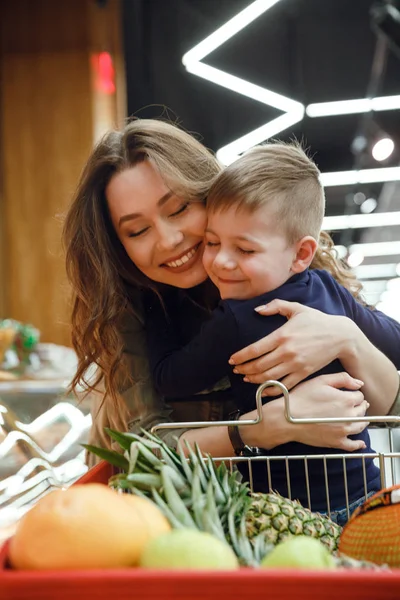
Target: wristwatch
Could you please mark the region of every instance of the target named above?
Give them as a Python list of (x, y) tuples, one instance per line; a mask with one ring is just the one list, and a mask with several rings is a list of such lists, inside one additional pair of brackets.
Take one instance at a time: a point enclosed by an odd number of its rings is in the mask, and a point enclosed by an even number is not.
[[(246, 447), (240, 435), (239, 428), (238, 426), (229, 425), (228, 428), (228, 434), (236, 456), (241, 456)], [(229, 414), (229, 420), (238, 420), (241, 414), (241, 410), (236, 410)]]

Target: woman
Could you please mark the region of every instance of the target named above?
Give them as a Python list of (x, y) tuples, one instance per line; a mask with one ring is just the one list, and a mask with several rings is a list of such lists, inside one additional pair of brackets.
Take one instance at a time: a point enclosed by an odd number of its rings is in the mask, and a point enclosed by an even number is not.
[[(205, 307), (212, 308), (216, 300), (202, 265), (202, 242), (206, 220), (203, 202), (212, 180), (220, 168), (214, 157), (194, 138), (171, 124), (152, 120), (134, 120), (122, 132), (112, 131), (94, 149), (87, 163), (65, 223), (64, 238), (67, 254), (67, 271), (75, 294), (72, 321), (72, 341), (80, 362), (72, 387), (82, 385), (90, 390), (104, 389), (104, 399), (95, 420), (92, 442), (110, 445), (101, 428), (106, 425), (122, 430), (139, 431), (160, 422), (227, 419), (232, 409), (225, 381), (213, 390), (184, 401), (164, 400), (156, 395), (149, 379), (141, 301), (141, 288), (151, 288), (159, 294), (183, 293), (187, 301), (180, 317), (182, 335), (193, 335), (206, 317)], [(378, 331), (372, 344), (351, 321), (343, 317), (333, 317), (293, 304), (277, 301), (264, 312), (281, 312), (289, 321), (278, 331), (232, 357), (237, 370), (254, 383), (278, 377), (290, 388), (335, 358), (340, 359), (345, 370), (361, 382), (345, 374), (318, 378), (297, 386), (291, 393), (294, 415), (299, 416), (363, 416), (368, 405), (359, 389), (361, 385), (372, 414), (388, 414), (398, 389), (398, 374), (391, 361), (400, 366), (400, 326), (392, 322), (390, 339), (380, 340)], [(365, 423), (311, 426), (292, 425), (284, 420), (282, 398), (263, 405), (263, 422), (255, 426), (239, 427), (244, 444), (271, 448), (287, 441), (298, 441), (312, 445), (357, 450), (361, 445), (347, 436), (362, 431)], [(190, 430), (175, 430), (163, 435), (170, 445), (176, 444), (175, 436), (199, 445), (204, 451), (216, 456), (232, 455), (233, 451), (227, 428), (222, 426)], [(93, 364), (99, 368), (90, 382), (88, 375)], [(321, 248), (315, 266), (326, 250)], [(244, 416), (253, 419), (254, 411)]]

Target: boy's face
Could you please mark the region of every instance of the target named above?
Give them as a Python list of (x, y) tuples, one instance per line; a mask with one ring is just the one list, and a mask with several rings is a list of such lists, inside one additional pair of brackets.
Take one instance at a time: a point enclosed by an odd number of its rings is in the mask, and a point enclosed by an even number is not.
[(291, 268), (296, 255), (295, 245), (288, 245), (286, 235), (279, 231), (273, 216), (267, 207), (262, 207), (252, 213), (245, 210), (238, 210), (234, 207), (226, 210), (209, 213), (205, 237), (205, 248), (203, 258), (203, 263), (208, 275), (219, 290), (222, 299), (248, 299), (276, 289), (288, 280), (293, 274)]

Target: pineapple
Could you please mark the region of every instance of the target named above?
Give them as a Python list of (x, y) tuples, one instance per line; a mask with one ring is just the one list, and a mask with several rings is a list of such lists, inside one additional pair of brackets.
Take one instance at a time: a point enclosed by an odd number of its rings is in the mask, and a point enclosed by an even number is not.
[(116, 452), (90, 446), (84, 447), (124, 471), (112, 477), (109, 483), (113, 488), (151, 498), (165, 514), (173, 527), (190, 527), (209, 532), (232, 546), (242, 564), (256, 567), (275, 544), (292, 535), (304, 534), (320, 539), (332, 553), (336, 550), (341, 528), (327, 518), (304, 508), (296, 501), (292, 501), (274, 493), (262, 494), (251, 494), (247, 482), (242, 482), (241, 474), (235, 469), (231, 473), (223, 462), (217, 467), (210, 457), (204, 457), (197, 446), (194, 450), (188, 446), (188, 458), (180, 447), (177, 452), (170, 448), (158, 437), (146, 432), (141, 436), (107, 430), (110, 437), (118, 443), (125, 452), (123, 456)]
[(307, 535), (319, 539), (332, 553), (337, 549), (341, 528), (328, 518), (303, 507), (299, 502), (287, 499), (275, 493), (264, 494), (260, 493), (253, 493), (251, 502), (246, 515), (246, 529), (249, 540), (258, 535), (264, 533), (267, 541), (275, 545), (293, 535)]

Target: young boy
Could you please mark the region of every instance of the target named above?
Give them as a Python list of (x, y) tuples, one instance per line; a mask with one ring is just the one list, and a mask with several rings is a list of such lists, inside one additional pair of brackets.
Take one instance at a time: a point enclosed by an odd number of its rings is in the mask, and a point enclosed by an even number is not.
[[(178, 342), (165, 310), (157, 301), (147, 307), (147, 327), (151, 369), (155, 385), (160, 393), (174, 398), (198, 393), (228, 376), (238, 409), (243, 413), (254, 409), (256, 386), (244, 382), (241, 376), (234, 374), (228, 363), (230, 356), (239, 349), (265, 336), (284, 324), (285, 318), (279, 315), (261, 317), (254, 309), (276, 298), (298, 302), (330, 314), (347, 316), (354, 320), (367, 336), (373, 327), (379, 326), (377, 314), (356, 301), (348, 287), (351, 277), (329, 251), (318, 246), (324, 213), (325, 201), (318, 168), (297, 144), (274, 143), (255, 148), (224, 170), (212, 185), (207, 201), (208, 224), (206, 229), (203, 262), (206, 272), (219, 291), (221, 302), (199, 334), (183, 347)], [(364, 486), (360, 460), (348, 460), (345, 473), (341, 460), (326, 460), (326, 482), (322, 460), (308, 460), (311, 506), (315, 510), (327, 511), (326, 483), (330, 484), (330, 510), (346, 507), (345, 475), (350, 503), (357, 503), (365, 493), (380, 489), (379, 471), (371, 459), (365, 459), (367, 491)], [(303, 461), (294, 461), (290, 472), (291, 496), (308, 505), (308, 495)], [(311, 447), (292, 442), (263, 453), (270, 456), (284, 456), (337, 453), (331, 449)], [(284, 495), (289, 495), (285, 465), (271, 460), (272, 488)], [(253, 469), (253, 483), (257, 492), (268, 488), (267, 469), (257, 461)], [(344, 371), (341, 363), (337, 360), (313, 375)], [(365, 452), (372, 452), (368, 432), (364, 431), (354, 438), (365, 441)], [(309, 269), (313, 262), (317, 264), (322, 269)], [(335, 279), (328, 271), (335, 273)]]

